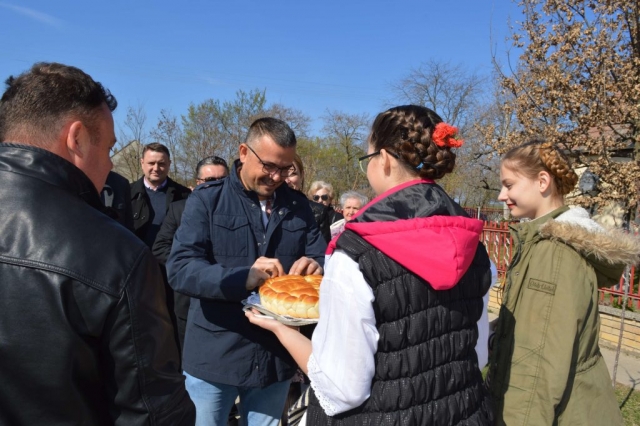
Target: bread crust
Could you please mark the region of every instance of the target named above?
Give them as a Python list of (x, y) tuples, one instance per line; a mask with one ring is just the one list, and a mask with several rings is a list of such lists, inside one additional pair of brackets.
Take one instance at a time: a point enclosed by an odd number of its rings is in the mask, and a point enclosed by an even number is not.
[(261, 304), (264, 308), (276, 314), (289, 316), (294, 318), (313, 319), (319, 318), (319, 289), (322, 275), (310, 275), (306, 276), (294, 275), (286, 275), (268, 279), (259, 289)]

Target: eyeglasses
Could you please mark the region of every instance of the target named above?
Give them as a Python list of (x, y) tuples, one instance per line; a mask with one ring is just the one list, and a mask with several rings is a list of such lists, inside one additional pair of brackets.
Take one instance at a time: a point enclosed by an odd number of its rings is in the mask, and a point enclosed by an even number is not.
[(245, 145), (256, 157), (263, 166), (262, 171), (272, 177), (277, 171), (281, 177), (285, 178), (293, 175), (297, 171), (294, 165), (282, 168), (276, 166), (275, 164), (265, 163), (249, 145)]
[[(372, 157), (373, 157), (380, 154), (382, 150), (380, 150), (373, 153), (358, 158), (359, 165), (362, 172), (366, 174), (368, 165)], [(397, 159), (399, 159), (398, 158), (397, 154), (387, 150), (385, 150), (387, 153)]]
[(368, 165), (372, 157), (380, 154), (380, 150), (375, 152), (358, 158), (359, 166), (362, 172), (366, 174)]
[(324, 195), (315, 195), (312, 197), (314, 201), (318, 202), (321, 198), (323, 201), (327, 201), (329, 198), (330, 197), (326, 194), (322, 194)]

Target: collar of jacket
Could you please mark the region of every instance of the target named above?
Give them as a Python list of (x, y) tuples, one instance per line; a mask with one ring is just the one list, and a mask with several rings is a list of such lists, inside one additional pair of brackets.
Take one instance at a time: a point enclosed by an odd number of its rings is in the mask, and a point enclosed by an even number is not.
[[(146, 190), (146, 186), (144, 182), (144, 176), (143, 176), (131, 184), (131, 193), (134, 198), (148, 197)], [(168, 194), (172, 194), (175, 190), (175, 186), (176, 182), (169, 177), (167, 177), (163, 187), (158, 189), (158, 191), (164, 191)]]
[(98, 191), (88, 177), (77, 167), (63, 158), (47, 150), (38, 147), (13, 143), (0, 143), (0, 171), (6, 171), (23, 175), (39, 180), (46, 184), (55, 185), (75, 194), (96, 209), (105, 212), (105, 208), (101, 201)]
[[(242, 165), (239, 159), (235, 159), (232, 169), (229, 175), (229, 182), (234, 190), (243, 194), (248, 198), (256, 203), (260, 203), (256, 192), (252, 190), (247, 190), (244, 186), (239, 176), (240, 169)], [(273, 201), (272, 209), (283, 204), (287, 198), (283, 198), (286, 192), (289, 188), (286, 183), (283, 182), (275, 191)]]
[[(432, 181), (415, 180), (400, 185), (362, 208), (363, 212), (345, 225), (345, 229), (356, 233), (367, 242), (401, 265), (427, 282), (436, 290), (448, 290), (455, 286), (466, 272), (475, 258), (483, 225), (479, 220), (468, 218), (463, 209), (458, 205), (437, 185)], [(327, 251), (328, 255), (337, 247), (338, 239), (333, 239)]]
[(574, 207), (548, 221), (541, 226), (539, 232), (542, 237), (561, 242), (570, 246), (580, 254), (594, 269), (598, 277), (598, 287), (609, 286), (618, 281), (625, 266), (637, 264), (640, 259), (640, 239), (636, 236), (621, 229), (613, 228), (605, 229), (590, 219), (588, 213), (580, 207)]
[(416, 217), (427, 217), (435, 215), (452, 216), (468, 216), (433, 180), (425, 179), (416, 179), (401, 184), (376, 197), (355, 213), (352, 219), (353, 222), (395, 221), (401, 219), (410, 219)]
[(618, 281), (625, 265), (637, 264), (640, 259), (640, 240), (636, 237), (619, 229), (604, 229), (593, 222), (593, 226), (585, 226), (583, 213), (587, 213), (579, 207), (573, 208), (564, 206), (538, 219), (512, 226), (518, 237), (523, 243), (534, 242), (544, 239), (561, 242), (577, 251), (594, 269), (597, 275), (599, 287), (608, 286)]
[(516, 238), (522, 243), (527, 243), (539, 241), (542, 237), (539, 232), (540, 227), (550, 220), (554, 219), (569, 210), (569, 206), (563, 206), (536, 219), (523, 221), (509, 226), (509, 227)]

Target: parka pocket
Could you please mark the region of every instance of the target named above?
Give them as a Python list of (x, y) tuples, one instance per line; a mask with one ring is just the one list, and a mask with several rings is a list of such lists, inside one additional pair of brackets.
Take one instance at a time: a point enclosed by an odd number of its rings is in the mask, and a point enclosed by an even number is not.
[(555, 284), (548, 283), (531, 278), (529, 278), (527, 283), (525, 283), (515, 320), (515, 325), (514, 336), (515, 342), (512, 362), (514, 365), (525, 361), (531, 364), (531, 368), (537, 368), (537, 362), (528, 359), (532, 356), (539, 355), (544, 347), (550, 322), (551, 312), (553, 307), (555, 288)]
[(212, 216), (212, 222), (211, 237), (214, 256), (239, 257), (245, 257), (248, 255), (249, 233), (250, 229), (247, 216), (237, 216), (217, 214)]

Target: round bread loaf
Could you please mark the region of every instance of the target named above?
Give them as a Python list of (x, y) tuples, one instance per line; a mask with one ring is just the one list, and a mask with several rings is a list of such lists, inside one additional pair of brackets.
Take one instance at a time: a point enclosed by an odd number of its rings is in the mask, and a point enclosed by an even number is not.
[(268, 279), (259, 289), (261, 305), (268, 310), (276, 314), (289, 316), (294, 318), (311, 319), (315, 319), (319, 318), (319, 310), (318, 308), (320, 283), (322, 279), (322, 275), (310, 275), (306, 276), (294, 275), (286, 275)]

